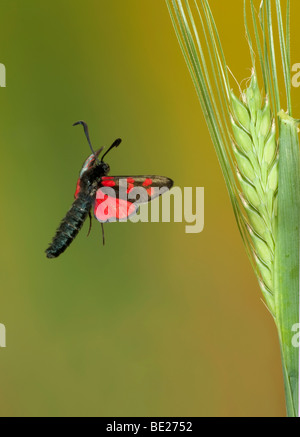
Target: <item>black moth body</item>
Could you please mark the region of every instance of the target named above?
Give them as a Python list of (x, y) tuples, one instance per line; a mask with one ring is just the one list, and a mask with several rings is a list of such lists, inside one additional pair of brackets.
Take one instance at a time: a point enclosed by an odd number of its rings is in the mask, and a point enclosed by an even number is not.
[[(47, 258), (55, 258), (65, 251), (79, 232), (90, 211), (94, 201), (95, 195), (101, 181), (101, 177), (106, 175), (109, 170), (109, 166), (103, 162), (97, 163), (95, 159), (95, 165), (89, 169), (85, 171), (80, 179), (80, 189), (77, 197), (58, 228), (52, 242), (46, 251)], [(101, 149), (94, 154), (98, 156), (102, 149)]]

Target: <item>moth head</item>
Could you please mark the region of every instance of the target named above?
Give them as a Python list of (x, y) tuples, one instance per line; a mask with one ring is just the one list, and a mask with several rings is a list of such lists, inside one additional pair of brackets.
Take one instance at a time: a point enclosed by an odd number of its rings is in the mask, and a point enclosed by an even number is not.
[(86, 137), (92, 153), (87, 159), (83, 165), (80, 174), (80, 178), (84, 173), (84, 172), (92, 168), (97, 166), (104, 174), (108, 173), (110, 169), (109, 165), (103, 161), (104, 157), (108, 154), (109, 151), (116, 147), (118, 147), (122, 140), (120, 138), (116, 139), (106, 152), (102, 156), (100, 161), (99, 156), (102, 151), (103, 151), (103, 147), (95, 152), (92, 146), (89, 135), (88, 126), (84, 121), (80, 120), (80, 121), (74, 123), (73, 126), (81, 124), (84, 128), (84, 132)]

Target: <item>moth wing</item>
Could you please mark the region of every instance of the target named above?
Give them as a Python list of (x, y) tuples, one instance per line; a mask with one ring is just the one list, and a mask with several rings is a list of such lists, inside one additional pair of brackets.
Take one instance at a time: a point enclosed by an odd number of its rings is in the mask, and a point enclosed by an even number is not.
[(126, 221), (128, 217), (132, 215), (137, 213), (139, 206), (131, 202), (117, 197), (112, 195), (107, 194), (107, 190), (105, 188), (101, 188), (97, 190), (94, 205), (94, 215), (97, 220), (102, 223), (112, 222), (119, 221)]
[(94, 208), (94, 214), (97, 220), (103, 223), (108, 222), (127, 220), (130, 216), (137, 213), (140, 204), (149, 202), (170, 189), (173, 185), (173, 181), (169, 178), (163, 176), (149, 175), (142, 175), (140, 176), (106, 176), (102, 177), (99, 187), (96, 193)]

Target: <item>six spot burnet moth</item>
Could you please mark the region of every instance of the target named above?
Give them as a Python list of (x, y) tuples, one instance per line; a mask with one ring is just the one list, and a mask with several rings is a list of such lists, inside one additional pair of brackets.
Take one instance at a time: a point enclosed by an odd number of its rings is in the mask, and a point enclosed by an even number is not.
[[(151, 175), (137, 176), (106, 176), (111, 168), (103, 160), (107, 153), (112, 149), (121, 143), (121, 139), (117, 139), (102, 156), (99, 160), (99, 156), (103, 149), (103, 147), (95, 152), (90, 141), (87, 124), (83, 121), (78, 121), (73, 125), (82, 125), (92, 153), (83, 164), (77, 183), (74, 202), (58, 228), (52, 242), (46, 251), (47, 258), (56, 258), (66, 250), (78, 233), (89, 214), (91, 227), (91, 215), (90, 211), (93, 207), (95, 217), (102, 224), (103, 240), (104, 243), (103, 223), (108, 222), (125, 220), (130, 216), (138, 211), (139, 204), (145, 203), (152, 200), (170, 189), (173, 185), (173, 181), (167, 177)], [(140, 191), (134, 200), (128, 199), (129, 195), (135, 189)]]

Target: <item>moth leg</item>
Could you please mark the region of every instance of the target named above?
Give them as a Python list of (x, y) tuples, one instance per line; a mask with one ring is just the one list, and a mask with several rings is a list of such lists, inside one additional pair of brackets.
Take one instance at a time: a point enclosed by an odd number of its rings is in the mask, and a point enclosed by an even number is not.
[(101, 221), (102, 235), (102, 240), (104, 246), (105, 244), (105, 239), (104, 230), (104, 226), (102, 222)]
[(92, 218), (91, 211), (89, 211), (89, 229), (87, 234), (87, 238), (89, 236), (92, 228)]

